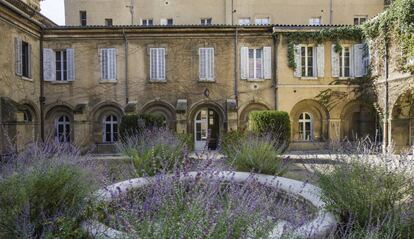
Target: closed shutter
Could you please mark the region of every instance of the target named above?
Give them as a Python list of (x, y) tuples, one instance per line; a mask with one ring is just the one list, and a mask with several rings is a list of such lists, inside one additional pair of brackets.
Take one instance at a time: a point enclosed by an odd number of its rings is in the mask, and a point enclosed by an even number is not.
[(214, 78), (215, 61), (214, 54), (214, 48), (209, 48), (208, 51), (208, 64), (207, 73), (208, 71), (207, 79), (209, 80), (213, 80)]
[(199, 76), (200, 80), (213, 80), (214, 78), (214, 48), (200, 48), (199, 51)]
[(165, 80), (165, 73), (166, 69), (165, 58), (165, 49), (163, 48), (158, 48), (158, 62), (159, 67), (158, 68), (158, 77), (157, 79), (161, 80)]
[(56, 79), (56, 57), (55, 53), (52, 49), (46, 48), (44, 48), (43, 51), (43, 77), (44, 81), (55, 81)]
[(206, 48), (200, 48), (199, 51), (199, 76), (201, 80), (205, 80), (207, 78), (206, 73)]
[(316, 54), (317, 70), (317, 74), (315, 74), (315, 76), (322, 77), (324, 77), (324, 68), (325, 64), (324, 59), (325, 61), (325, 54), (324, 49), (325, 49), (323, 44), (319, 44), (317, 47)]
[(157, 52), (155, 48), (151, 48), (150, 51), (150, 79), (155, 79), (156, 77), (156, 73), (157, 69), (156, 66), (156, 62)]
[(27, 60), (28, 64), (28, 78), (30, 78), (31, 80), (32, 76), (32, 48), (31, 44), (28, 44), (28, 62)]
[(312, 77), (317, 77), (318, 75), (318, 71), (317, 67), (318, 69), (317, 58), (318, 58), (317, 53), (317, 47), (312, 47)]
[(100, 49), (99, 52), (100, 65), (101, 73), (101, 80), (104, 80), (105, 79), (106, 65), (104, 59), (104, 57), (106, 49)]
[(66, 48), (67, 71), (67, 79), (68, 81), (72, 81), (75, 80), (75, 62), (74, 49), (72, 48), (68, 48), (67, 50)]
[(263, 48), (264, 56), (264, 64), (263, 62), (264, 68), (264, 79), (271, 79), (272, 77), (272, 48), (270, 47), (265, 47)]
[(165, 50), (165, 48), (150, 48), (150, 79), (153, 80), (165, 80), (166, 76), (165, 77), (166, 71)]
[(365, 45), (363, 44), (355, 44), (353, 48), (354, 48), (354, 64), (355, 68), (354, 69), (355, 77), (363, 77), (365, 74), (364, 54), (365, 50)]
[(17, 38), (15, 38), (15, 71), (16, 75), (21, 76), (22, 76), (22, 43), (21, 39)]
[(301, 77), (302, 75), (301, 52), (301, 46), (299, 45), (294, 45), (294, 57), (296, 68), (294, 72), (294, 76), (297, 77)]
[(241, 47), (240, 58), (241, 65), (240, 68), (241, 75), (241, 79), (248, 79), (249, 73), (249, 64), (248, 66), (249, 61), (249, 57), (248, 52), (249, 52), (248, 47)]
[(333, 44), (331, 50), (331, 57), (332, 77), (339, 77), (340, 73), (340, 67), (339, 65), (340, 63), (339, 56), (340, 58), (339, 53), (335, 52), (335, 44)]
[(110, 80), (116, 80), (117, 78), (117, 50), (116, 48), (112, 48), (111, 51), (111, 59), (110, 63), (111, 67), (110, 66), (111, 70)]

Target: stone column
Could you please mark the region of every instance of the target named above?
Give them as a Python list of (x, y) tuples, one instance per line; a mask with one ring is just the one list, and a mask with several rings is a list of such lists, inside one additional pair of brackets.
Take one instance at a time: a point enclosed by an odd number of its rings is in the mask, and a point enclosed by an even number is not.
[(187, 107), (187, 100), (185, 99), (179, 99), (178, 101), (177, 99), (176, 114), (176, 127), (177, 133), (182, 134), (184, 134), (188, 133), (187, 130)]
[(332, 118), (328, 120), (329, 130), (329, 140), (332, 141), (337, 141), (341, 140), (341, 119), (337, 118)]

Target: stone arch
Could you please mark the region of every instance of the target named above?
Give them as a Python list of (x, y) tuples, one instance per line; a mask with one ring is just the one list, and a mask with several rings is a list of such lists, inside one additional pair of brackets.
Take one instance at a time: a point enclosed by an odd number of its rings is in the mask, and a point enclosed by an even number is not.
[(328, 138), (328, 126), (329, 112), (325, 107), (315, 100), (310, 99), (306, 99), (299, 102), (295, 104), (290, 113), (291, 125), (291, 131), (292, 141), (302, 141), (300, 136), (299, 119), (301, 114), (307, 112), (312, 118), (312, 131), (311, 133), (312, 137), (312, 141), (326, 141)]
[(74, 142), (75, 131), (74, 126), (74, 119), (73, 108), (71, 108), (69, 104), (54, 104), (53, 106), (47, 107), (47, 110), (45, 116), (45, 130), (46, 140), (55, 140), (56, 134), (56, 122), (60, 116), (64, 115), (68, 117), (70, 121), (70, 127), (71, 129), (70, 134), (71, 142)]
[(26, 144), (34, 142), (39, 138), (39, 134), (40, 130), (39, 125), (40, 119), (39, 112), (38, 108), (35, 103), (29, 100), (22, 100), (19, 103), (18, 111), (22, 114), (19, 120), (18, 139), (17, 145), (20, 147), (24, 147)]
[(341, 118), (341, 138), (344, 139), (351, 140), (351, 141), (363, 138), (368, 137), (372, 140), (378, 140), (379, 135), (377, 130), (378, 120), (376, 111), (372, 105), (368, 105), (358, 100), (354, 100), (347, 103), (342, 110), (340, 118)]
[(268, 110), (272, 107), (270, 107), (264, 103), (260, 102), (252, 102), (242, 107), (242, 109), (239, 118), (239, 127), (242, 131), (243, 130), (247, 129), (248, 125), (249, 115), (250, 112), (266, 110)]
[(89, 116), (89, 120), (91, 123), (91, 129), (90, 134), (92, 138), (92, 141), (97, 144), (101, 144), (104, 143), (104, 134), (103, 136), (104, 128), (104, 121), (108, 116), (112, 115), (116, 117), (119, 125), (120, 121), (121, 122), (122, 117), (124, 114), (122, 107), (118, 104), (114, 102), (104, 102), (94, 107)]
[(410, 89), (401, 94), (397, 99), (392, 109), (391, 116), (392, 116), (391, 125), (391, 134), (392, 140), (397, 150), (405, 149), (414, 145), (414, 89)]
[(175, 130), (176, 122), (176, 120), (175, 107), (167, 102), (159, 100), (155, 100), (146, 103), (141, 110), (141, 113), (148, 114), (158, 114), (162, 115), (165, 119), (166, 123), (166, 126), (171, 129)]
[(17, 130), (16, 123), (17, 119), (16, 114), (18, 111), (18, 105), (15, 101), (8, 97), (0, 97), (0, 154), (9, 153), (16, 150), (15, 147), (16, 142), (15, 141)]

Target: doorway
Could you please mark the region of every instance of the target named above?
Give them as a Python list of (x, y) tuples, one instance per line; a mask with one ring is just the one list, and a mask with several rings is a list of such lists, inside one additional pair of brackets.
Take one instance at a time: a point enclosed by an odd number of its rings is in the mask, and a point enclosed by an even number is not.
[(219, 137), (220, 125), (218, 113), (214, 110), (210, 108), (203, 108), (197, 112), (194, 122), (194, 135), (195, 149), (196, 151), (207, 150), (216, 150), (218, 145)]

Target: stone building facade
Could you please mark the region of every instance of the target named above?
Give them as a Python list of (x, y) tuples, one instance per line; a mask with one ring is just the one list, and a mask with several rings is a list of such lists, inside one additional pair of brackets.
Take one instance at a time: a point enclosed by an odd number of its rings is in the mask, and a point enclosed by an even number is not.
[(66, 25), (103, 25), (107, 24), (120, 25), (149, 25), (172, 24), (176, 25), (189, 24), (225, 24), (229, 25), (238, 24), (328, 24), (334, 25), (339, 24), (359, 24), (383, 11), (388, 1), (380, 0), (349, 0), (345, 1), (323, 0), (290, 1), (280, 0), (212, 0), (206, 1), (200, 0), (84, 0), (65, 0), (65, 7)]
[[(206, 131), (214, 132), (212, 138), (217, 139), (225, 132), (247, 128), (248, 115), (251, 111), (274, 109), (289, 112), (292, 124), (292, 150), (319, 149), (332, 141), (376, 135), (376, 120), (374, 108), (355, 99), (355, 90), (358, 86), (349, 84), (349, 79), (362, 76), (363, 70), (357, 62), (363, 61), (358, 42), (342, 42), (344, 54), (335, 53), (332, 42), (295, 45), (296, 70), (288, 67), (288, 43), (284, 36), (286, 32), (320, 30), (318, 26), (184, 26), (162, 27), (117, 26), (59, 27), (44, 19), (38, 22), (25, 15), (24, 8), (13, 4), (14, 0), (0, 0), (0, 30), (8, 34), (1, 39), (0, 112), (2, 141), (0, 145), (3, 152), (9, 150), (9, 144), (21, 147), (37, 139), (53, 139), (63, 142), (69, 142), (87, 148), (94, 144), (99, 152), (109, 151), (118, 137), (118, 125), (123, 115), (131, 113), (157, 113), (164, 116), (166, 125), (180, 133), (187, 133), (194, 138), (196, 148), (205, 147), (207, 143), (214, 149), (217, 143), (207, 142)], [(334, 92), (342, 97), (334, 101), (324, 102), (317, 98), (324, 92)], [(23, 49), (30, 49), (30, 55)]]

